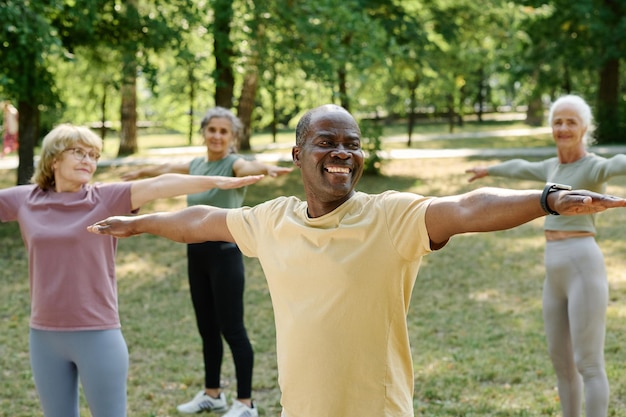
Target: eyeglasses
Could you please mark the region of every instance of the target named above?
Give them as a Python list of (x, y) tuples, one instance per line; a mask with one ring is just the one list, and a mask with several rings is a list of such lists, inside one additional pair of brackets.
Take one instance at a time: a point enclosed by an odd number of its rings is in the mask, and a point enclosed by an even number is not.
[(79, 148), (67, 148), (62, 152), (71, 152), (76, 160), (81, 162), (87, 158), (94, 162), (98, 162), (101, 156), (99, 153), (92, 151), (87, 151), (83, 149)]

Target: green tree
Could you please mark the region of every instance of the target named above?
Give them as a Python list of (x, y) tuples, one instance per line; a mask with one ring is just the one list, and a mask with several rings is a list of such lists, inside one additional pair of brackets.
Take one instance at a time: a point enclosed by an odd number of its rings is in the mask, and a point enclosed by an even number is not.
[(626, 142), (626, 123), (623, 118), (626, 114), (626, 103), (620, 99), (620, 68), (623, 58), (626, 54), (626, 5), (625, 1), (607, 0), (595, 0), (593, 4), (592, 12), (595, 18), (590, 22), (590, 31), (600, 53), (598, 94), (596, 104), (596, 117), (598, 121), (598, 127), (597, 138), (600, 143)]
[(573, 3), (563, 0), (528, 0), (521, 3), (527, 6), (527, 11), (536, 17), (528, 20), (525, 30), (530, 40), (526, 63), (536, 82), (533, 98), (538, 101), (544, 92), (553, 97), (565, 93), (574, 93), (581, 94), (593, 104), (595, 100), (596, 119), (598, 123), (597, 138), (600, 143), (624, 142), (625, 125), (623, 119), (625, 102), (620, 97), (620, 85), (624, 80), (619, 67), (626, 53), (626, 5), (623, 1), (605, 0), (583, 0)]
[(99, 19), (98, 38), (100, 42), (111, 45), (121, 54), (121, 66), (122, 80), (120, 88), (121, 100), (120, 118), (121, 122), (119, 155), (128, 155), (137, 151), (137, 79), (139, 71), (146, 74), (149, 82), (155, 80), (151, 74), (156, 70), (150, 61), (151, 55), (181, 45), (182, 33), (189, 22), (194, 22), (198, 12), (193, 3), (182, 0), (131, 0), (121, 3), (109, 0)]
[(67, 1), (1, 0), (0, 5), (0, 18), (2, 22), (0, 38), (0, 60), (3, 64), (0, 76), (0, 85), (3, 93), (7, 98), (16, 102), (19, 113), (19, 165), (17, 173), (17, 184), (28, 183), (33, 172), (34, 149), (40, 137), (40, 123), (43, 111), (48, 117), (59, 108), (60, 104), (51, 62), (60, 57), (69, 56), (75, 47), (92, 39), (93, 33), (91, 23), (98, 5), (97, 1), (85, 1), (81, 8), (71, 6), (74, 2)]
[(387, 43), (384, 48), (388, 57), (389, 63), (385, 66), (389, 73), (386, 77), (382, 72), (380, 78), (387, 81), (382, 83), (383, 102), (387, 111), (407, 117), (408, 123), (407, 129), (408, 137), (407, 146), (411, 146), (412, 136), (416, 122), (416, 112), (418, 108), (418, 88), (431, 69), (429, 58), (432, 50), (438, 49), (439, 45), (435, 38), (428, 28), (428, 23), (430, 19), (430, 12), (422, 1), (404, 1), (396, 4), (392, 2), (381, 4), (372, 11), (372, 15), (380, 22), (387, 35)]
[(283, 12), (281, 19), (283, 27), (290, 34), (282, 39), (283, 44), (278, 47), (283, 51), (288, 51), (293, 62), (306, 73), (308, 77), (332, 88), (334, 101), (348, 109), (352, 106), (352, 92), (356, 89), (359, 82), (359, 75), (367, 71), (367, 69), (385, 59), (382, 54), (385, 34), (377, 20), (373, 19), (367, 6), (376, 3), (362, 0), (349, 0), (338, 2), (331, 0), (320, 0), (315, 2), (288, 0), (283, 0)]
[(244, 129), (239, 145), (240, 149), (251, 150), (250, 140), (252, 131), (252, 122), (259, 82), (259, 69), (262, 53), (266, 39), (266, 23), (263, 17), (266, 13), (266, 6), (268, 2), (260, 2), (246, 1), (241, 8), (242, 14), (237, 18), (243, 28), (239, 32), (242, 38), (237, 40), (239, 47), (239, 65), (243, 74), (237, 108), (237, 115), (242, 122)]

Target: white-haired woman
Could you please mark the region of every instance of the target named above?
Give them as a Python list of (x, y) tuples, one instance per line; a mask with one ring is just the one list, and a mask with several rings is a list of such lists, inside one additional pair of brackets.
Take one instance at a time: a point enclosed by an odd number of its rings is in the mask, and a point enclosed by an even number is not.
[(54, 128), (43, 140), (40, 159), (32, 180), (33, 184), (0, 189), (0, 222), (17, 221), (28, 253), (31, 298), (30, 337), (30, 360), (36, 388), (45, 417), (79, 417), (79, 378), (92, 415), (100, 417), (126, 417), (126, 386), (128, 367), (128, 350), (121, 331), (117, 300), (115, 266), (116, 238), (96, 237), (87, 231), (86, 227), (104, 216), (134, 213), (144, 204), (155, 199), (200, 192), (214, 188), (237, 188), (257, 182), (262, 176), (241, 178), (207, 177), (173, 174), (133, 182), (91, 183), (102, 148), (102, 140), (87, 128), (64, 124)]
[[(544, 260), (546, 273), (543, 291), (543, 316), (549, 354), (556, 374), (563, 417), (577, 417), (581, 415), (583, 391), (587, 416), (604, 417), (608, 414), (609, 386), (604, 363), (605, 318), (608, 301), (608, 285), (603, 256), (596, 242), (595, 215), (565, 216), (551, 215), (546, 217), (544, 228), (546, 243)], [(584, 99), (575, 95), (566, 95), (557, 99), (551, 106), (548, 119), (556, 146), (557, 156), (538, 162), (529, 162), (518, 158), (488, 167), (475, 167), (465, 172), (473, 174), (470, 182), (488, 175), (518, 179), (570, 185), (573, 189), (586, 189), (603, 193), (608, 180), (613, 176), (626, 175), (626, 156), (620, 154), (608, 159), (589, 152), (587, 148), (591, 141), (593, 128), (592, 111)]]

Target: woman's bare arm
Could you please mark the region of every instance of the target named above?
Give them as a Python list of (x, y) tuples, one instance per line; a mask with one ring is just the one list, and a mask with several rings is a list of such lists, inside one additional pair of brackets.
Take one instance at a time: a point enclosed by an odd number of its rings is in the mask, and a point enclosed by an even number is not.
[(226, 219), (228, 209), (225, 209), (202, 205), (203, 206), (193, 206), (173, 212), (154, 213), (136, 216), (114, 216), (98, 222), (88, 227), (88, 231), (98, 234), (105, 234), (120, 238), (123, 238), (146, 233), (166, 238), (181, 243), (198, 243), (206, 241), (222, 241), (235, 242), (227, 226)]
[(133, 182), (131, 188), (131, 204), (133, 209), (139, 208), (144, 204), (150, 201), (161, 198), (167, 198), (181, 195), (192, 194), (209, 190), (215, 188), (228, 189), (238, 188), (256, 183), (263, 178), (263, 175), (240, 177), (208, 176), (196, 175), (171, 174), (164, 174), (157, 177), (139, 180)]

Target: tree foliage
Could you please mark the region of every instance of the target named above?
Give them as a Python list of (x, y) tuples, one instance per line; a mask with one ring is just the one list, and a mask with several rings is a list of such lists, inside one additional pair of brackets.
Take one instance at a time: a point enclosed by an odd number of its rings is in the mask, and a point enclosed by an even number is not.
[(451, 129), (463, 120), (463, 114), (490, 111), (507, 106), (528, 106), (528, 123), (542, 124), (546, 103), (558, 95), (571, 92), (583, 95), (595, 108), (600, 142), (626, 141), (623, 58), (626, 54), (626, 4), (613, 0), (581, 0), (573, 3), (565, 0), (487, 0), (480, 3), (465, 0), (319, 0), (136, 0), (0, 0), (1, 44), (0, 95), (17, 103), (20, 111), (20, 155), (19, 182), (27, 181), (32, 171), (33, 150), (42, 132), (61, 120), (121, 127), (120, 155), (137, 150), (135, 127), (139, 119), (188, 133), (190, 144), (199, 118), (206, 108), (217, 104), (237, 110), (248, 130), (268, 128), (275, 134), (283, 126), (291, 125), (303, 110), (329, 101), (341, 104), (362, 118), (406, 117), (409, 141), (421, 118), (447, 117)]
[(530, 40), (528, 61), (538, 69), (537, 89), (548, 93), (552, 96), (564, 93), (577, 93), (585, 96), (596, 109), (596, 117), (599, 127), (597, 133), (599, 143), (623, 141), (626, 126), (623, 121), (624, 111), (624, 101), (620, 97), (620, 78), (623, 83), (623, 76), (620, 72), (620, 62), (626, 54), (626, 4), (620, 1), (608, 0), (583, 0), (572, 3), (564, 0), (551, 0), (547, 1), (529, 0), (525, 2), (530, 13), (536, 14), (536, 18), (528, 22), (527, 31)]
[[(56, 88), (54, 73), (51, 63), (56, 57), (63, 57), (70, 51), (63, 46), (63, 40), (71, 38), (65, 29), (74, 20), (79, 20), (76, 9), (69, 8), (66, 2), (60, 0), (54, 1), (2, 0), (0, 4), (1, 33), (0, 60), (3, 64), (0, 76), (0, 86), (5, 97), (17, 103), (19, 114), (19, 153), (20, 161), (18, 169), (17, 184), (28, 183), (34, 169), (33, 163), (34, 147), (39, 137), (41, 119), (40, 114), (42, 110), (51, 114), (58, 106), (58, 92)], [(90, 33), (82, 24), (80, 29), (86, 39)]]

